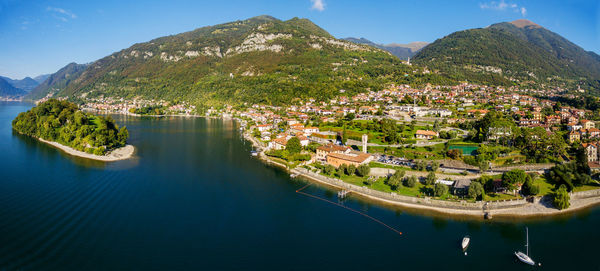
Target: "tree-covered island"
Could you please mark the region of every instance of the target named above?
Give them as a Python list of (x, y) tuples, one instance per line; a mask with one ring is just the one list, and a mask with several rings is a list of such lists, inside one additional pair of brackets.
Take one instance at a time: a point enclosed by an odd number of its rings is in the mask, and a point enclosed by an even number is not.
[(42, 139), (48, 141), (56, 142), (73, 149), (91, 154), (102, 156), (111, 151), (125, 146), (129, 135), (128, 131), (126, 127), (119, 127), (111, 117), (103, 117), (85, 113), (78, 109), (75, 103), (53, 99), (47, 101), (39, 104), (28, 111), (20, 113), (12, 122), (12, 126), (14, 130), (22, 134)]

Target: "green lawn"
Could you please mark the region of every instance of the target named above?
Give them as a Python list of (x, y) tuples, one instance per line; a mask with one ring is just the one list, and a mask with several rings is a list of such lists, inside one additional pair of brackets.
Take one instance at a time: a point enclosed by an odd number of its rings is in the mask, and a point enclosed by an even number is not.
[(484, 196), (484, 200), (487, 201), (495, 201), (506, 200), (519, 199), (519, 197), (508, 194), (498, 193), (489, 193)]
[(540, 190), (538, 195), (547, 195), (552, 193), (554, 188), (554, 185), (547, 182), (545, 178), (541, 177), (539, 177), (534, 180), (534, 185), (535, 185), (539, 186)]
[(600, 187), (598, 184), (590, 184), (588, 185), (584, 185), (579, 187), (575, 187), (573, 191), (575, 192), (586, 191), (590, 190), (599, 189)]

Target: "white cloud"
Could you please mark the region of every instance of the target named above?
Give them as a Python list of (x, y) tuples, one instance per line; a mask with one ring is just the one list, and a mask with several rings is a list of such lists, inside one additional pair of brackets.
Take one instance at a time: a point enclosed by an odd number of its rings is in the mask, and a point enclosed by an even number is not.
[(500, 0), (499, 2), (497, 1), (493, 1), (479, 4), (480, 9), (485, 10), (506, 11), (508, 10), (517, 13), (521, 13), (522, 16), (526, 16), (527, 10), (525, 7), (519, 7), (519, 5), (515, 3), (508, 3), (504, 0)]
[(58, 19), (64, 22), (66, 22), (70, 19), (76, 19), (77, 17), (77, 15), (64, 9), (56, 7), (52, 7), (48, 6), (46, 10), (53, 13), (53, 16)]
[(325, 7), (325, 4), (323, 0), (311, 0), (312, 4), (312, 5), (311, 9), (320, 11), (324, 11)]

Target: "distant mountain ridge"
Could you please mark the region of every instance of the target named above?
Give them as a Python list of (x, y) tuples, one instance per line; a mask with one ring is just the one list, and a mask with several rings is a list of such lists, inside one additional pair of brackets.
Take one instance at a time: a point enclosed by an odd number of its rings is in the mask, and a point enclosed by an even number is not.
[(33, 78), (36, 81), (40, 84), (46, 80), (46, 79), (52, 75), (53, 74), (42, 74), (44, 75), (39, 75)]
[(459, 31), (437, 40), (424, 48), (415, 55), (414, 62), (439, 72), (446, 77), (477, 83), (508, 86), (513, 85), (528, 87), (558, 86), (573, 89), (579, 86), (596, 91), (600, 91), (600, 58), (596, 53), (588, 52), (557, 34), (527, 20), (516, 21), (494, 24), (489, 27)]
[(6, 77), (0, 76), (3, 79), (14, 87), (25, 91), (28, 92), (35, 88), (39, 83), (33, 79), (29, 77), (25, 77), (24, 79), (19, 80)]
[(87, 64), (70, 63), (62, 68), (54, 74), (48, 75), (44, 81), (27, 94), (25, 98), (28, 99), (35, 100), (43, 98), (51, 92), (55, 93), (60, 91), (66, 88), (72, 81), (80, 76), (87, 66)]
[(5, 81), (4, 77), (0, 77), (0, 98), (18, 98), (23, 96), (28, 93), (18, 88), (16, 88), (12, 85), (6, 80)]
[(416, 53), (428, 44), (427, 42), (414, 42), (407, 44), (400, 44), (394, 43), (386, 45), (380, 44), (375, 43), (367, 39), (363, 38), (357, 38), (350, 37), (343, 39), (352, 42), (359, 44), (363, 44), (371, 46), (385, 50), (391, 53), (399, 58), (406, 61), (409, 57), (413, 57)]

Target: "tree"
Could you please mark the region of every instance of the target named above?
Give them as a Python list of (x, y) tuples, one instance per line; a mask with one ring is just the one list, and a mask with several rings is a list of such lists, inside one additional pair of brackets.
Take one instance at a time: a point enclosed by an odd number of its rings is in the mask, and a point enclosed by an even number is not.
[(502, 178), (502, 185), (508, 189), (511, 190), (515, 190), (519, 184), (524, 184), (526, 180), (530, 179), (530, 176), (525, 173), (525, 171), (519, 169), (515, 169), (510, 171), (503, 173)]
[(438, 120), (435, 120), (434, 124), (433, 125), (433, 131), (438, 132), (440, 131), (441, 127), (441, 126)]
[(127, 129), (125, 126), (121, 128), (117, 134), (117, 139), (119, 143), (120, 146), (125, 146), (126, 144), (127, 139), (129, 138), (129, 134)]
[(449, 189), (448, 186), (445, 185), (441, 183), (436, 183), (434, 187), (434, 192), (435, 196), (440, 197), (444, 195), (448, 192)]
[(577, 161), (572, 161), (572, 162), (557, 165), (550, 169), (546, 176), (547, 179), (554, 182), (555, 186), (565, 185), (568, 191), (572, 191), (575, 186), (580, 186), (591, 182), (591, 178), (589, 174), (585, 172), (587, 168), (579, 166)]
[(484, 192), (484, 189), (482, 184), (478, 182), (472, 182), (468, 189), (468, 195), (470, 198), (479, 199), (483, 196)]
[(337, 174), (340, 178), (341, 177), (345, 174), (345, 170), (346, 166), (343, 164), (344, 165), (340, 165), (337, 170)]
[(359, 176), (364, 177), (368, 176), (370, 172), (370, 168), (369, 166), (365, 164), (361, 164), (357, 169), (357, 172)]
[(436, 161), (432, 161), (430, 165), (431, 170), (432, 172), (436, 172), (438, 170), (440, 165), (439, 162)]
[(460, 159), (462, 156), (462, 151), (458, 149), (451, 149), (446, 152), (446, 156), (447, 156), (452, 159)]
[(397, 188), (401, 186), (401, 178), (397, 177), (396, 174), (393, 175), (387, 178), (387, 185), (389, 185), (392, 190), (397, 190)]
[(415, 165), (417, 170), (422, 171), (426, 169), (426, 165), (425, 161), (417, 161)]
[(355, 174), (356, 172), (356, 166), (352, 164), (351, 164), (346, 167), (346, 171), (347, 175), (351, 176)]
[(405, 178), (404, 179), (404, 185), (411, 188), (416, 186), (417, 180), (416, 176), (410, 176)]
[(394, 143), (398, 142), (398, 138), (397, 133), (398, 129), (397, 125), (395, 121), (390, 119), (385, 119), (380, 122), (381, 130), (382, 134), (383, 133), (385, 141), (389, 143)]
[(353, 113), (348, 113), (344, 118), (345, 120), (350, 121), (354, 120), (355, 118), (355, 114)]
[(480, 172), (483, 172), (489, 169), (489, 162), (485, 160), (479, 160), (478, 162), (478, 166), (480, 170)]
[(329, 165), (327, 165), (323, 168), (323, 172), (327, 175), (331, 175), (335, 170), (335, 168), (331, 165), (327, 164)]
[(554, 196), (553, 205), (560, 210), (566, 209), (569, 208), (570, 204), (570, 197), (568, 193), (567, 189), (565, 185), (561, 185), (558, 190), (554, 193)]
[(294, 136), (287, 141), (286, 146), (286, 150), (291, 154), (293, 154), (300, 153), (300, 152), (302, 148), (300, 141), (297, 137)]
[(533, 184), (533, 182), (532, 178), (528, 178), (523, 185), (521, 191), (522, 189), (523, 194), (528, 195), (535, 195), (539, 193), (539, 186)]
[(426, 185), (431, 185), (435, 183), (436, 179), (436, 174), (434, 172), (430, 172), (427, 176), (425, 182)]

